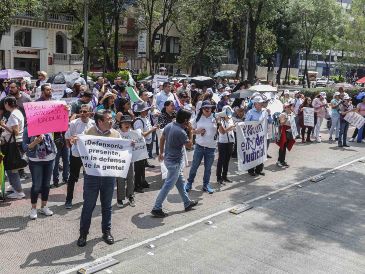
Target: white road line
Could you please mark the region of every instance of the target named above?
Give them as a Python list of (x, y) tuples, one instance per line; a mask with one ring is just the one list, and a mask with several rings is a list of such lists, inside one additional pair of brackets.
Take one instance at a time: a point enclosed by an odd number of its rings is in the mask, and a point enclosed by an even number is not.
[[(209, 215), (179, 227), (173, 229), (163, 233), (156, 236), (134, 244), (111, 253), (95, 260), (92, 262), (97, 262), (112, 257), (119, 255), (134, 249), (148, 244), (161, 238), (166, 237), (176, 232), (180, 231), (198, 224), (225, 213), (236, 207), (237, 206), (235, 206), (228, 208)], [(300, 181), (290, 184), (286, 186), (244, 202), (247, 203), (251, 203), (256, 201), (262, 199), (266, 198), (275, 194), (293, 187), (303, 183), (310, 180), (308, 179), (304, 179)], [(311, 177), (324, 175), (340, 169), (360, 161), (365, 160), (365, 157), (359, 158), (326, 171), (322, 172)], [(84, 266), (89, 264), (90, 262), (58, 273), (63, 274), (73, 273), (78, 270)]]

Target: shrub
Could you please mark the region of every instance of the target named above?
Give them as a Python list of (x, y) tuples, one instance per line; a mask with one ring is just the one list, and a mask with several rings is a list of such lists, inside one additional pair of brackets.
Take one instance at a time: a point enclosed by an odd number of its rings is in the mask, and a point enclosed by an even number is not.
[(139, 81), (147, 77), (148, 76), (150, 75), (146, 72), (148, 71), (142, 71), (144, 72), (140, 72), (137, 76), (137, 81)]
[[(313, 88), (309, 89), (302, 89), (301, 91), (304, 93), (305, 97), (311, 97), (312, 99), (316, 96), (321, 92), (326, 92), (327, 98), (328, 100), (332, 99), (333, 96), (337, 89), (331, 88)], [(346, 90), (350, 97), (353, 97), (359, 93), (359, 91), (358, 89), (354, 89), (352, 90)]]

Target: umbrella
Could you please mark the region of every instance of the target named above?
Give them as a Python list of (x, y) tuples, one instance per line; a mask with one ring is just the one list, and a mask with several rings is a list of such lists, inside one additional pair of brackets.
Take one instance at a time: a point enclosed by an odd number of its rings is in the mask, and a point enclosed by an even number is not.
[(236, 71), (230, 70), (224, 70), (219, 72), (214, 75), (214, 78), (219, 78), (217, 77), (224, 78), (235, 78), (236, 76)]
[(85, 85), (86, 84), (84, 79), (80, 77), (80, 75), (79, 73), (74, 71), (75, 72), (61, 72), (49, 78), (47, 82), (53, 84), (65, 84), (69, 87), (71, 88), (74, 84), (77, 80), (78, 81), (83, 85)]
[(251, 87), (248, 89), (254, 91), (259, 92), (277, 92), (277, 87), (274, 87), (270, 85), (255, 85)]
[(32, 77), (32, 75), (25, 71), (10, 69), (0, 70), (0, 79), (10, 79), (19, 78), (28, 77)]
[(283, 105), (281, 101), (277, 99), (273, 99), (275, 100), (270, 100), (268, 104), (267, 109), (269, 109), (270, 110), (272, 114), (277, 113), (277, 112), (280, 113), (283, 111)]
[(214, 86), (215, 83), (213, 79), (209, 77), (202, 76), (199, 76), (191, 78), (190, 83), (195, 83), (198, 88), (201, 88), (205, 86), (207, 87), (211, 87)]
[(365, 83), (365, 77), (362, 77), (362, 78), (356, 81), (356, 83), (361, 84)]
[(251, 97), (253, 95), (254, 91), (245, 89), (241, 89), (243, 90), (239, 90), (235, 92), (230, 95), (230, 98), (244, 98)]
[(360, 92), (356, 97), (357, 100), (362, 100), (365, 96), (365, 92)]
[[(355, 87), (351, 84), (347, 83), (338, 83), (334, 85), (334, 88), (339, 89), (341, 87), (344, 89), (352, 89)], [(365, 84), (365, 81), (364, 82)]]

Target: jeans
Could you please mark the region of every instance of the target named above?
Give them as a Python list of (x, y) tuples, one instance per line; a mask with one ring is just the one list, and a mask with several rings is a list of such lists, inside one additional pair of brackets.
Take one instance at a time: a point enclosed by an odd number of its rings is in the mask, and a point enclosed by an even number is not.
[(316, 140), (320, 138), (319, 135), (320, 135), (320, 131), (322, 124), (322, 123), (324, 119), (323, 117), (317, 117), (317, 122), (315, 126), (314, 133), (314, 137), (315, 135)]
[(149, 144), (146, 144), (146, 146), (148, 153), (149, 158), (153, 158), (153, 152), (152, 154), (153, 146), (153, 142)]
[(203, 187), (204, 187), (208, 186), (210, 178), (211, 172), (211, 168), (213, 164), (214, 160), (215, 152), (215, 148), (210, 148), (201, 146), (197, 144), (196, 144), (194, 152), (193, 159), (191, 167), (189, 174), (188, 183), (192, 184), (196, 176), (197, 171), (202, 160), (204, 157), (204, 170), (203, 183)]
[(169, 192), (173, 188), (174, 184), (178, 190), (181, 197), (184, 203), (185, 208), (190, 205), (190, 200), (184, 186), (185, 184), (185, 180), (183, 176), (183, 162), (181, 159), (179, 163), (170, 162), (166, 161), (164, 162), (167, 169), (168, 170), (167, 177), (156, 199), (155, 204), (153, 208), (155, 210), (162, 210), (162, 205), (166, 198)]
[(233, 143), (218, 143), (218, 158), (216, 174), (218, 180), (227, 178), (229, 163), (231, 156), (233, 148)]
[(118, 178), (116, 179), (117, 185), (117, 200), (119, 201), (123, 201), (126, 197), (129, 198), (133, 197), (134, 193), (134, 167), (133, 163), (131, 163), (127, 174), (127, 178)]
[(31, 197), (31, 203), (36, 205), (39, 193), (41, 193), (41, 201), (48, 201), (49, 192), (50, 188), (50, 184), (52, 173), (54, 166), (54, 160), (50, 161), (41, 161), (37, 162), (33, 161), (29, 161), (29, 167), (31, 174), (32, 178)]
[(82, 161), (80, 157), (76, 157), (71, 155), (70, 160), (70, 174), (67, 183), (67, 194), (66, 201), (72, 201), (73, 197), (74, 190), (75, 184), (78, 180), (79, 178), (80, 170), (83, 165)]
[(8, 176), (9, 183), (13, 188), (16, 192), (23, 192), (23, 191), (20, 180), (20, 176), (18, 170), (6, 170), (7, 178)]
[(53, 182), (58, 182), (59, 180), (59, 165), (60, 159), (62, 156), (63, 169), (62, 173), (62, 177), (63, 181), (67, 182), (69, 176), (70, 166), (70, 149), (65, 146), (63, 146), (63, 148), (58, 150), (57, 153), (55, 160), (55, 163), (53, 171)]
[(339, 135), (338, 144), (339, 146), (344, 145), (348, 145), (346, 144), (347, 140), (347, 134), (349, 127), (349, 123), (347, 121), (343, 120), (341, 120), (340, 125), (340, 131)]
[[(296, 115), (295, 117), (295, 121), (297, 129), (298, 134), (299, 133), (301, 128), (300, 126), (300, 122), (299, 115)], [(295, 138), (298, 136), (293, 136)]]
[(336, 130), (335, 133), (335, 138), (337, 138), (339, 137), (340, 125), (340, 116), (338, 115), (332, 115), (331, 118), (331, 126), (329, 134), (330, 135), (329, 138), (332, 139), (332, 137), (334, 130)]
[(283, 149), (279, 148), (279, 153), (278, 162), (283, 163), (285, 162), (286, 155), (287, 143), (285, 143), (283, 147)]
[(84, 181), (84, 192), (83, 194), (84, 202), (81, 214), (80, 223), (80, 234), (87, 235), (89, 231), (93, 211), (96, 205), (97, 200), (100, 192), (100, 196), (102, 219), (102, 232), (110, 231), (111, 227), (112, 204), (112, 200), (114, 191), (115, 181), (115, 177), (101, 177), (93, 176), (85, 174)]

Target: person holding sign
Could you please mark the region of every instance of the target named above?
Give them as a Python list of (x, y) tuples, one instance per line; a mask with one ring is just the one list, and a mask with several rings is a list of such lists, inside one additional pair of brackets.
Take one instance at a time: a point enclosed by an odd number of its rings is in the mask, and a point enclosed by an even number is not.
[[(151, 212), (153, 216), (161, 218), (168, 216), (169, 215), (162, 210), (162, 205), (171, 189), (176, 185), (180, 195), (184, 203), (185, 211), (189, 211), (199, 203), (190, 199), (184, 187), (185, 180), (183, 174), (183, 169), (184, 163), (183, 156), (184, 146), (188, 148), (192, 148), (192, 129), (190, 123), (191, 112), (182, 109), (177, 112), (176, 121), (169, 124), (165, 127), (160, 140), (160, 147), (159, 160), (163, 161), (168, 171), (167, 173), (167, 177), (156, 199), (155, 204)], [(189, 137), (186, 132), (186, 128), (189, 133)]]
[(331, 101), (331, 126), (329, 134), (329, 141), (333, 141), (332, 137), (334, 130), (335, 132), (335, 138), (336, 142), (338, 139), (340, 128), (340, 118), (339, 107), (342, 102), (340, 98), (340, 92), (335, 92), (332, 100)]
[(277, 163), (277, 166), (282, 167), (289, 167), (289, 166), (285, 160), (286, 156), (286, 152), (287, 148), (290, 151), (295, 143), (295, 137), (292, 133), (290, 119), (291, 121), (291, 116), (294, 115), (292, 111), (292, 105), (289, 103), (285, 103), (284, 106), (284, 112), (280, 114), (279, 118), (280, 126), (280, 138), (277, 143), (279, 146), (279, 155)]
[(321, 141), (320, 135), (320, 131), (322, 124), (327, 112), (327, 107), (328, 107), (326, 99), (326, 93), (324, 92), (319, 92), (321, 93), (315, 97), (317, 98), (314, 99), (312, 104), (315, 112), (317, 116), (317, 123), (315, 124), (314, 133), (316, 142), (320, 143)]
[(349, 127), (349, 122), (348, 122), (343, 118), (345, 117), (347, 113), (349, 113), (353, 111), (353, 106), (351, 102), (351, 98), (346, 94), (343, 98), (343, 102), (340, 106), (339, 110), (340, 116), (340, 130), (338, 142), (338, 147), (349, 147), (346, 142), (347, 142), (347, 134)]
[[(306, 97), (304, 100), (303, 104), (299, 107), (298, 115), (299, 117), (299, 123), (301, 131), (302, 143), (306, 143), (306, 142), (310, 143), (312, 142), (310, 138), (313, 128), (312, 126), (307, 126), (309, 125), (305, 123), (305, 117), (304, 119), (305, 114), (305, 110), (309, 108), (312, 109), (313, 109), (313, 107), (311, 103), (312, 101), (310, 97)], [(316, 123), (317, 118), (316, 113), (313, 115), (314, 121), (313, 125), (317, 124)], [(305, 140), (305, 135), (307, 129), (307, 136)]]
[[(102, 215), (102, 226), (103, 240), (108, 244), (114, 244), (114, 239), (111, 233), (112, 202), (116, 178), (114, 177), (108, 177), (96, 176), (85, 174), (84, 181), (84, 194), (83, 192), (84, 201), (80, 221), (80, 236), (77, 242), (78, 246), (83, 247), (86, 245), (87, 237), (91, 222), (93, 211), (96, 205), (97, 200), (100, 192), (101, 209)], [(101, 110), (103, 111), (96, 112), (94, 116), (95, 124), (96, 125), (85, 131), (85, 135), (90, 135), (117, 138), (121, 138), (120, 134), (111, 127), (113, 125), (111, 112), (108, 110)]]

